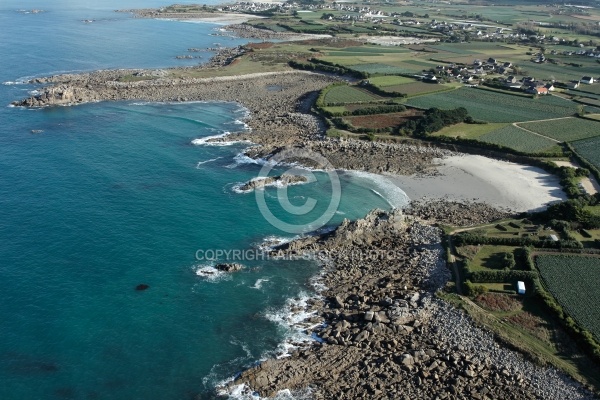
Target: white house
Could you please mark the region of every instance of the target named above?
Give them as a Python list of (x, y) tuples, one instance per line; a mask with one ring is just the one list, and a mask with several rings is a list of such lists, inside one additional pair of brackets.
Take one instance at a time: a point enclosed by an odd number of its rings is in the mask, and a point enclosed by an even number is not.
[(519, 281), (517, 282), (518, 294), (524, 295), (526, 292), (526, 290), (525, 285), (523, 281)]
[(590, 76), (585, 76), (581, 78), (580, 82), (582, 83), (589, 84), (593, 84), (594, 82), (594, 78)]

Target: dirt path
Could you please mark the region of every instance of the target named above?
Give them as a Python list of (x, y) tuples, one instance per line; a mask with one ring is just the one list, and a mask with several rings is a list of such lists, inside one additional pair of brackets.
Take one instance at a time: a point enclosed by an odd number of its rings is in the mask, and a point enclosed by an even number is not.
[[(582, 187), (587, 194), (593, 195), (600, 192), (600, 185), (592, 174), (587, 177), (582, 178), (580, 182)], [(558, 166), (565, 166), (575, 168), (582, 168), (578, 163), (571, 161), (553, 161)]]
[(561, 117), (557, 118), (545, 119), (541, 120), (527, 121), (516, 122), (512, 123), (513, 126), (517, 128), (533, 134), (538, 136), (552, 141), (558, 143), (563, 143), (560, 141), (555, 139), (538, 133), (527, 129), (518, 125), (518, 124), (536, 122), (543, 122), (556, 120), (560, 120), (565, 119), (572, 118), (574, 117)]

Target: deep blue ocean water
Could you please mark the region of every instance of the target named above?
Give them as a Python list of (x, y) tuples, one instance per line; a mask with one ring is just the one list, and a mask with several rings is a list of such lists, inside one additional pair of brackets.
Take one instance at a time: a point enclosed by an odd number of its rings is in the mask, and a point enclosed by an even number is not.
[[(25, 97), (35, 86), (7, 83), (58, 72), (131, 67), (153, 68), (195, 64), (199, 60), (176, 60), (188, 48), (241, 44), (243, 40), (212, 36), (218, 25), (135, 19), (114, 9), (165, 5), (156, 1), (28, 1), (4, 0), (0, 5), (0, 83), (0, 121), (0, 399), (187, 399), (197, 395), (209, 397), (214, 385), (264, 357), (275, 354), (290, 335), (299, 335), (282, 323), (288, 299), (311, 294), (310, 280), (319, 272), (313, 261), (247, 261), (245, 271), (209, 279), (195, 273), (215, 263), (196, 259), (198, 249), (253, 249), (267, 237), (293, 237), (271, 225), (260, 213), (254, 195), (235, 193), (235, 185), (257, 176), (262, 166), (242, 161), (238, 155), (247, 144), (217, 147), (192, 145), (194, 139), (242, 129), (247, 110), (235, 103), (103, 103), (35, 110), (7, 107), (11, 101)], [(402, 193), (370, 178), (341, 173), (342, 199), (331, 224), (364, 216), (369, 209), (403, 203)], [(317, 182), (288, 188), (291, 202), (318, 199), (315, 214), (327, 207), (329, 180), (327, 174), (316, 172)], [(305, 221), (277, 210), (277, 188), (264, 191), (276, 214), (290, 222)], [(31, 15), (16, 10), (37, 8), (47, 12)], [(135, 291), (137, 284), (150, 285), (146, 291)]]

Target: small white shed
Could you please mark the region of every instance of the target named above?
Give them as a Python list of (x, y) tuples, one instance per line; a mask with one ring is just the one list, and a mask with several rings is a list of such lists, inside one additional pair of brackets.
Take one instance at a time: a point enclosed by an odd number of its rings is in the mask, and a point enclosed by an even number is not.
[(518, 281), (517, 284), (518, 294), (525, 294), (526, 292), (526, 290), (525, 285), (523, 281)]

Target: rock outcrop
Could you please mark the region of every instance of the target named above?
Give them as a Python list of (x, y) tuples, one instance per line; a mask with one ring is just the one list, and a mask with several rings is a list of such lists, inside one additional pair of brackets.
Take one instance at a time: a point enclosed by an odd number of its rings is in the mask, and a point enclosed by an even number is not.
[(256, 178), (249, 181), (240, 186), (238, 190), (245, 191), (252, 191), (256, 189), (263, 188), (269, 186), (287, 186), (291, 185), (304, 183), (308, 182), (308, 178), (304, 176), (300, 175), (296, 175), (282, 174), (284, 175), (270, 177)]
[(245, 267), (241, 264), (237, 263), (221, 263), (214, 266), (219, 271), (231, 273), (229, 272), (236, 272), (241, 270)]

